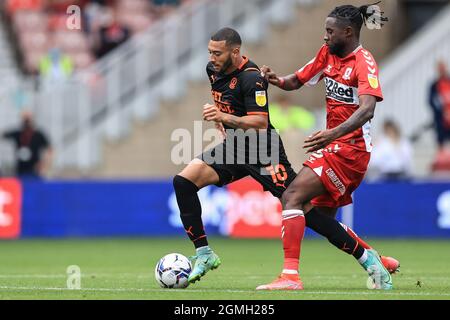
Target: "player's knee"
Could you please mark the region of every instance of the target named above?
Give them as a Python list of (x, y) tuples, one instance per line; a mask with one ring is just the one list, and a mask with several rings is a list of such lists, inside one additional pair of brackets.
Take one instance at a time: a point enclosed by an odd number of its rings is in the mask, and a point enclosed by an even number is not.
[(186, 194), (192, 193), (192, 192), (196, 193), (198, 190), (198, 188), (193, 182), (183, 176), (177, 175), (173, 178), (173, 186), (175, 190), (176, 193), (181, 195)]
[(281, 200), (283, 208), (289, 208), (287, 209), (296, 208), (301, 208), (302, 206), (301, 195), (298, 191), (294, 190), (289, 190), (288, 188), (283, 194)]

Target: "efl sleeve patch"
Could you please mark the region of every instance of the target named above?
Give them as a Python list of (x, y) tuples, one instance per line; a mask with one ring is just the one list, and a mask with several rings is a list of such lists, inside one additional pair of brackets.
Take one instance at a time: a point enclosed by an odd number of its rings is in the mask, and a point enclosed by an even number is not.
[(376, 75), (372, 74), (368, 74), (368, 81), (370, 85), (373, 89), (377, 89), (379, 87), (378, 78)]
[(263, 107), (267, 104), (266, 91), (255, 91), (255, 100), (257, 105), (261, 107)]

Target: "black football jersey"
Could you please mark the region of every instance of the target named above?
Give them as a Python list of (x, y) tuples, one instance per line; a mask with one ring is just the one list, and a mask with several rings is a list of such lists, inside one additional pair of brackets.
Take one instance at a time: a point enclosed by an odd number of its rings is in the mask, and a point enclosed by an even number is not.
[[(268, 105), (269, 106), (267, 93), (268, 83), (261, 75), (258, 66), (244, 56), (244, 60), (238, 69), (229, 74), (220, 73), (215, 71), (212, 63), (208, 63), (206, 70), (210, 81), (212, 94), (215, 105), (223, 112), (239, 117), (250, 115), (265, 115), (268, 119), (268, 129), (263, 131), (267, 134), (258, 135), (256, 143), (251, 143), (250, 140), (245, 140), (245, 150), (241, 149), (240, 145), (234, 139), (233, 157), (238, 157), (244, 154), (247, 162), (249, 155), (257, 154), (260, 155), (260, 147), (266, 145), (265, 149), (268, 155), (272, 155), (275, 147), (280, 159), (285, 159), (287, 164), (288, 163), (281, 139), (276, 131), (270, 122)], [(225, 144), (231, 140), (238, 137), (227, 130), (227, 137), (224, 142)], [(224, 124), (225, 129), (232, 129), (229, 127)]]
[[(260, 74), (258, 66), (247, 58), (243, 57), (244, 59), (241, 65), (233, 72), (229, 74), (225, 74), (216, 72), (211, 62), (207, 66), (206, 70), (210, 81), (212, 96), (215, 104), (222, 112), (234, 115), (240, 117), (248, 115), (253, 115), (260, 114), (269, 117), (268, 102), (268, 97), (267, 93), (268, 83)], [(273, 129), (269, 121), (269, 129)], [(230, 129), (225, 124), (225, 129)]]

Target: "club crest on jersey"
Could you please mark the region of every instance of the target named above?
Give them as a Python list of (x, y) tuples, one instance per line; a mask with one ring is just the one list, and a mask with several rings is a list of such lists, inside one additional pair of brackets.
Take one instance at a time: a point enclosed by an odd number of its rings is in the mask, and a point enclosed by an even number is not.
[(236, 88), (237, 81), (238, 81), (236, 77), (233, 77), (230, 82), (229, 87), (229, 88), (233, 90), (234, 89)]
[(350, 68), (347, 68), (344, 74), (342, 79), (345, 80), (350, 80), (350, 77), (353, 69), (349, 67)]
[(255, 100), (257, 105), (261, 107), (264, 107), (267, 103), (266, 92), (264, 91), (255, 91)]
[(373, 74), (368, 74), (368, 80), (370, 85), (373, 89), (377, 89), (379, 85), (377, 76)]

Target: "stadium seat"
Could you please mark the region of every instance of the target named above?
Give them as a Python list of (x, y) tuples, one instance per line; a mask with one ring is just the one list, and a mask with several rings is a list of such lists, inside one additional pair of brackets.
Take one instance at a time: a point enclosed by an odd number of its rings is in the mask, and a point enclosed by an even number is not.
[[(97, 4), (97, 15), (90, 25), (92, 29), (87, 32), (73, 30), (69, 31), (66, 26), (67, 20), (66, 10), (68, 5), (74, 4), (73, 0), (46, 1), (42, 0), (6, 0), (5, 5), (10, 17), (19, 48), (22, 52), (24, 68), (27, 72), (36, 73), (39, 69), (39, 59), (52, 47), (57, 47), (74, 59), (75, 66), (82, 68), (92, 63), (94, 59), (93, 54), (97, 47), (94, 42), (98, 39), (96, 35), (100, 27), (105, 25), (106, 19), (99, 19), (98, 11), (106, 18), (113, 11), (117, 12), (117, 18), (119, 22), (128, 28), (131, 34), (139, 33), (145, 30), (163, 14), (156, 9), (151, 0), (122, 0), (106, 1), (102, 4)], [(80, 0), (77, 4), (83, 7), (87, 4), (88, 0)]]
[(11, 14), (15, 14), (16, 11), (21, 10), (41, 10), (43, 7), (43, 0), (6, 0), (6, 8), (8, 13)]

